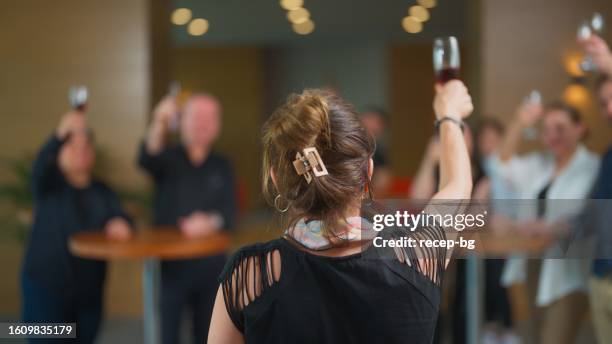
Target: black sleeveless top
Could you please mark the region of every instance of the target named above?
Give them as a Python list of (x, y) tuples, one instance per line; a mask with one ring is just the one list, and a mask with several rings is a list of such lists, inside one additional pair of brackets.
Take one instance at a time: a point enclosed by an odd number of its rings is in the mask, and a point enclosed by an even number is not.
[[(443, 248), (428, 248), (423, 250), (382, 248), (371, 245), (360, 253), (342, 257), (326, 257), (303, 251), (291, 238), (280, 238), (267, 243), (251, 245), (240, 249), (228, 262), (220, 277), (226, 308), (232, 321), (243, 335), (246, 343), (432, 343), (440, 304), (440, 287), (447, 251)], [(445, 239), (443, 229), (428, 228), (414, 233), (415, 239)]]

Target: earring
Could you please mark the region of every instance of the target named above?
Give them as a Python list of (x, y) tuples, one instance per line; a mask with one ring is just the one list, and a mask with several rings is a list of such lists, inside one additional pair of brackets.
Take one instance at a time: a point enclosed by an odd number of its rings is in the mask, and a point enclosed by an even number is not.
[(279, 193), (275, 198), (274, 201), (274, 205), (277, 211), (281, 212), (279, 213), (284, 213), (287, 211), (288, 211), (290, 205), (288, 201), (287, 204), (285, 208), (281, 208), (279, 205), (280, 201), (282, 197)]
[(373, 199), (372, 189), (371, 186), (370, 181), (367, 181), (364, 187), (364, 192), (362, 196), (362, 200), (363, 200), (365, 205), (369, 205), (372, 203)]

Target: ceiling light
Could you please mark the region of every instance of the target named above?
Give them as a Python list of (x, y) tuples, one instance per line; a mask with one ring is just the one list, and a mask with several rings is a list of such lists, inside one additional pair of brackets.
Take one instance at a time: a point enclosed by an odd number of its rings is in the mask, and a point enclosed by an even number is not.
[(304, 8), (300, 7), (290, 11), (287, 13), (287, 17), (290, 22), (294, 24), (299, 24), (307, 21), (310, 19), (310, 15), (309, 11)]
[(194, 36), (200, 36), (204, 34), (208, 31), (209, 26), (209, 22), (206, 19), (198, 18), (191, 21), (188, 26), (188, 33)]
[(281, 0), (280, 3), (281, 7), (285, 9), (286, 10), (293, 10), (303, 6), (303, 0)]
[(188, 23), (191, 20), (192, 16), (192, 12), (190, 9), (186, 8), (179, 8), (175, 10), (174, 10), (171, 15), (171, 22), (176, 25), (184, 25)]
[(409, 32), (410, 33), (418, 33), (422, 31), (423, 27), (423, 26), (422, 22), (417, 19), (416, 18), (411, 16), (406, 16), (402, 21), (402, 25), (405, 31)]
[(430, 17), (429, 12), (425, 7), (417, 5), (410, 7), (409, 11), (409, 15), (422, 22), (426, 22)]
[(315, 30), (315, 25), (313, 21), (311, 20), (307, 20), (301, 23), (296, 23), (292, 24), (292, 27), (295, 33), (302, 35), (306, 35), (311, 33)]

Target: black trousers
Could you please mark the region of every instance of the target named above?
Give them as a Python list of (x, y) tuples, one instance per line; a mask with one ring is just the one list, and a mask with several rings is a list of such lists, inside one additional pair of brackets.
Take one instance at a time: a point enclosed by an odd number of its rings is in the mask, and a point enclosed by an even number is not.
[(98, 293), (89, 293), (87, 297), (77, 298), (59, 296), (57, 292), (50, 290), (36, 281), (29, 277), (26, 273), (22, 273), (21, 280), (22, 302), (22, 322), (42, 323), (47, 322), (75, 322), (77, 339), (30, 339), (30, 343), (57, 343), (62, 342), (88, 344), (93, 343), (95, 339), (99, 329), (102, 317), (102, 300), (103, 298), (102, 287)]
[(199, 344), (206, 343), (213, 308), (216, 294), (219, 285), (218, 278), (226, 262), (226, 254), (201, 259), (178, 261), (162, 261), (161, 278), (161, 302), (162, 344), (180, 344), (180, 332), (184, 311), (188, 309), (192, 321), (191, 326), (194, 342)]

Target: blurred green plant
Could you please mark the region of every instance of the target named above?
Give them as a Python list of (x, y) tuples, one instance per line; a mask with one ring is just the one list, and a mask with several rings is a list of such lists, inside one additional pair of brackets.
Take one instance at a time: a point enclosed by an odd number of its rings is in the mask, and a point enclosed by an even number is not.
[(23, 154), (22, 156), (9, 158), (5, 157), (0, 158), (0, 167), (4, 172), (8, 174), (8, 180), (0, 184), (0, 200), (1, 204), (0, 217), (0, 222), (5, 230), (1, 231), (5, 234), (12, 237), (16, 237), (20, 241), (24, 241), (32, 223), (32, 219), (33, 199), (30, 187), (30, 183), (32, 172), (33, 155), (29, 154)]

